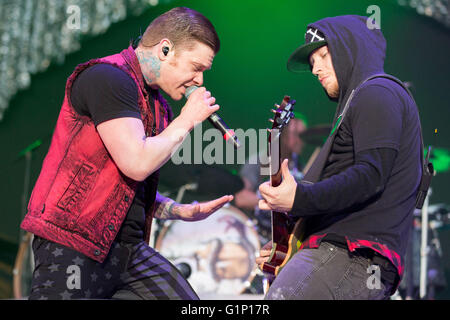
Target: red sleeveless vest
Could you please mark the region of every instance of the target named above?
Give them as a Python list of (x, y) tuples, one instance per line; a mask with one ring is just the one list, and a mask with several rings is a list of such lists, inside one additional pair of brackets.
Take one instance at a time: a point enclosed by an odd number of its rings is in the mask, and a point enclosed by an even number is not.
[[(138, 183), (121, 173), (105, 147), (90, 117), (80, 115), (72, 108), (70, 96), (72, 84), (79, 73), (88, 67), (100, 63), (110, 64), (126, 72), (136, 83), (138, 90), (138, 101), (143, 123), (148, 137), (158, 134), (167, 126), (172, 115), (171, 109), (158, 91), (146, 92), (138, 60), (131, 46), (118, 54), (92, 60), (78, 66), (67, 81), (64, 100), (57, 122), (49, 150), (44, 160), (40, 174), (32, 192), (28, 206), (28, 211), (21, 225), (23, 229), (39, 236), (76, 250), (101, 263), (106, 257), (134, 198)], [(147, 206), (145, 235), (148, 242), (159, 173), (157, 170), (147, 180), (151, 192), (146, 200)], [(155, 115), (149, 106), (154, 103)], [(155, 121), (156, 131), (151, 132)]]

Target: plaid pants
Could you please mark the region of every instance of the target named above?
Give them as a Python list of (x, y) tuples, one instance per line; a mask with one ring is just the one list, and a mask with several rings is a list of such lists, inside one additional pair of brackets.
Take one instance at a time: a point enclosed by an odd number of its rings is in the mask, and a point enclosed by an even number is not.
[(175, 266), (144, 242), (137, 244), (122, 243), (114, 242), (107, 257), (103, 263), (95, 261), (74, 250), (39, 237), (35, 236), (32, 244), (35, 261), (35, 268), (33, 274), (31, 291), (29, 299), (48, 299), (52, 300), (67, 299), (121, 299), (134, 300), (149, 299), (153, 300), (160, 299), (172, 299), (195, 300), (199, 299), (197, 295)]

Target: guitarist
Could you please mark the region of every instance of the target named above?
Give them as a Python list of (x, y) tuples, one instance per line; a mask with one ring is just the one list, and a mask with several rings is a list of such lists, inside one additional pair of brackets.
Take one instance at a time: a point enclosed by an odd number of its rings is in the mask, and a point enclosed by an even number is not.
[[(259, 189), (264, 199), (259, 202), (260, 209), (284, 212), (295, 218), (304, 217), (305, 233), (300, 250), (289, 260), (270, 287), (265, 299), (388, 299), (395, 291), (403, 275), (404, 259), (415, 202), (422, 171), (421, 161), (422, 153), (421, 129), (417, 107), (413, 99), (400, 83), (385, 77), (368, 78), (376, 74), (383, 74), (386, 42), (379, 28), (368, 28), (367, 17), (353, 16), (341, 16), (323, 19), (307, 26), (305, 44), (296, 49), (289, 59), (287, 66), (291, 72), (300, 72), (309, 69), (318, 79), (329, 99), (337, 103), (332, 131), (321, 152), (301, 183), (297, 183), (290, 174), (285, 160), (281, 167), (283, 182), (277, 187), (272, 187), (269, 182), (261, 184)], [(270, 242), (261, 250), (258, 264), (268, 260)]]

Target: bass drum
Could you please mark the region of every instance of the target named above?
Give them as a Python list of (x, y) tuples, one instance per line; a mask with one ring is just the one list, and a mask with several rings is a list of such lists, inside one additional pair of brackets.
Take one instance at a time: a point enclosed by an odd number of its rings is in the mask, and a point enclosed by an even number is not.
[(254, 226), (247, 216), (233, 206), (229, 205), (222, 208), (204, 220), (193, 222), (186, 222), (177, 220), (168, 222), (163, 227), (156, 240), (155, 248), (166, 258), (178, 268), (198, 294), (213, 294), (234, 295), (242, 293), (250, 286), (253, 279), (257, 273), (256, 256), (260, 248), (259, 238)]

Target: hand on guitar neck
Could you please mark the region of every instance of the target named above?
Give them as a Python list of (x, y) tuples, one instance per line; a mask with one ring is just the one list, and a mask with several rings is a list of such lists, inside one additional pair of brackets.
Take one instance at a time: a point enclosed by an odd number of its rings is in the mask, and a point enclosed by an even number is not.
[(291, 174), (289, 170), (288, 164), (288, 160), (286, 158), (281, 165), (282, 181), (280, 185), (276, 187), (272, 187), (269, 181), (264, 183), (259, 186), (259, 190), (261, 195), (264, 199), (259, 201), (258, 205), (261, 210), (271, 210), (279, 212), (289, 212), (292, 208), (294, 202), (296, 187), (297, 189), (297, 183), (295, 179)]

